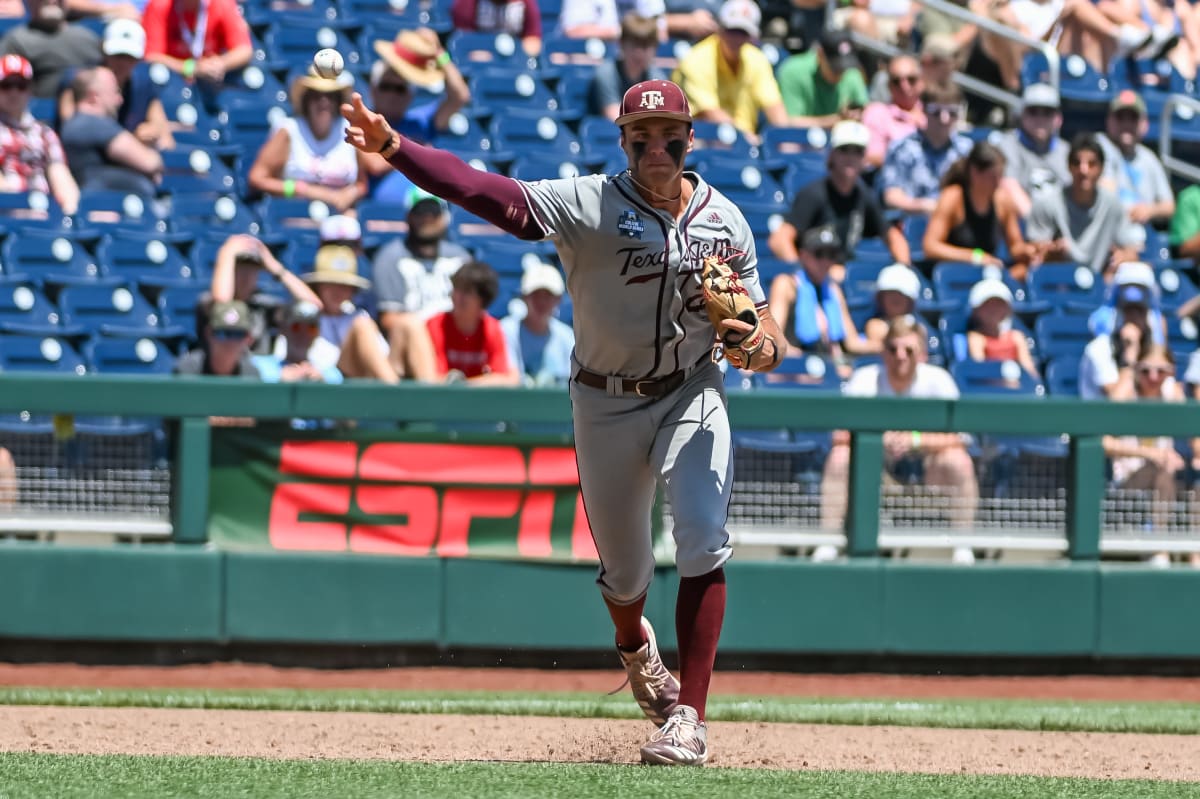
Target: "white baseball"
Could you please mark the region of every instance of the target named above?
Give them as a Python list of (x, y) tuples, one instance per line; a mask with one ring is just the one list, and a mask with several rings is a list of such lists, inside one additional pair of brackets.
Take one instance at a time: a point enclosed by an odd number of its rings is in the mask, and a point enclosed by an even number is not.
[(338, 77), (344, 68), (344, 61), (342, 56), (336, 49), (326, 48), (317, 52), (313, 58), (313, 66), (316, 73), (319, 77), (330, 79)]

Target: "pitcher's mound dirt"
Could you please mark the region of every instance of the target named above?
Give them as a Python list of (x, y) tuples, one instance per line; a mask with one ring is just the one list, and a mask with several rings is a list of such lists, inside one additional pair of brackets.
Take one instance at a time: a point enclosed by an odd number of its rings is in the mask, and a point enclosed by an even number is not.
[[(0, 717), (0, 751), (159, 755), (215, 755), (303, 759), (341, 758), (422, 761), (531, 761), (631, 763), (652, 729), (648, 722), (521, 717), (295, 712), (46, 707), (6, 707)], [(713, 766), (798, 769), (890, 771), (1160, 779), (1200, 781), (1200, 736), (1030, 732), (716, 722), (709, 731)]]

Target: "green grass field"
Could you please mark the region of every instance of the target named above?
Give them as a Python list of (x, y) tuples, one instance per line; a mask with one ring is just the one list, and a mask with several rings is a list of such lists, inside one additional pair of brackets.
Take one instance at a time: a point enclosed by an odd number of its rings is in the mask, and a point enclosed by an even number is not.
[[(431, 764), (334, 760), (307, 761), (209, 757), (77, 756), (0, 753), (0, 799), (220, 797), (288, 797), (575, 797), (609, 799), (620, 796), (723, 797), (863, 797), (897, 799), (1035, 799), (1069, 797), (1104, 799), (1191, 797), (1200, 796), (1200, 785), (1189, 783), (1040, 778), (1036, 777), (797, 771), (758, 769), (656, 769), (632, 766), (534, 763), (482, 763)], [(715, 697), (708, 708), (712, 720), (905, 725), (909, 726), (1200, 734), (1200, 706), (1177, 703), (1131, 703), (951, 700), (938, 701)], [(431, 713), (466, 713), (615, 718), (638, 718), (636, 709), (625, 695), (437, 693), (366, 691), (291, 691), (55, 689), (0, 688), (0, 704)]]

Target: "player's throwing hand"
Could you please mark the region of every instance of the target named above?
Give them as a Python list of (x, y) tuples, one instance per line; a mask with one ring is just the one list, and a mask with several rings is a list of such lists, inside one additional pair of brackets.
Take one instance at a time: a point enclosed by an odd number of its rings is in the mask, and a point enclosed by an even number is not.
[(345, 134), (345, 141), (362, 152), (378, 153), (388, 142), (394, 133), (384, 116), (367, 108), (360, 93), (354, 92), (349, 102), (341, 105), (341, 114), (349, 124)]

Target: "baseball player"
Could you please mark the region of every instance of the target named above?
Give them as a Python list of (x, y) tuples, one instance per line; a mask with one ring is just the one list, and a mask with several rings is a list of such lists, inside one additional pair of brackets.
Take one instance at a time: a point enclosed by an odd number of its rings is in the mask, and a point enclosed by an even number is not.
[[(708, 759), (704, 710), (727, 598), (723, 565), (732, 554), (725, 525), (732, 486), (732, 445), (721, 374), (713, 353), (718, 333), (730, 364), (767, 372), (782, 360), (784, 335), (770, 314), (757, 274), (753, 235), (738, 207), (682, 165), (693, 143), (690, 109), (681, 88), (667, 80), (637, 83), (626, 92), (616, 121), (629, 169), (617, 175), (525, 182), (475, 170), (450, 153), (417, 144), (397, 134), (355, 94), (341, 110), (349, 123), (345, 139), (362, 151), (379, 153), (421, 188), (457, 204), (524, 240), (553, 239), (560, 256), (574, 307), (575, 346), (570, 387), (579, 478), (585, 509), (601, 562), (597, 581), (615, 626), (617, 647), (638, 705), (659, 728), (641, 749), (643, 763), (701, 765)], [(663, 665), (653, 630), (642, 612), (654, 568), (650, 516), (657, 481), (661, 481), (673, 511), (679, 588), (676, 609), (681, 681)], [(701, 283), (702, 266), (716, 255), (732, 269), (752, 310), (713, 329)]]

